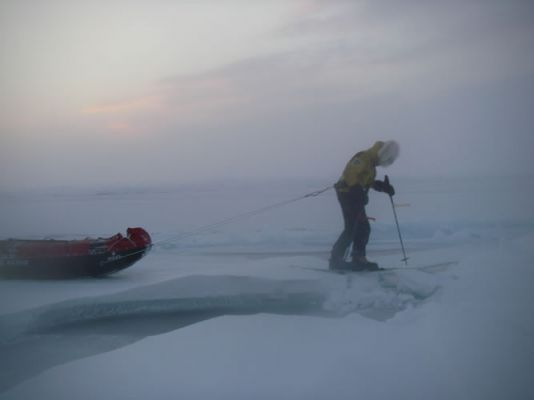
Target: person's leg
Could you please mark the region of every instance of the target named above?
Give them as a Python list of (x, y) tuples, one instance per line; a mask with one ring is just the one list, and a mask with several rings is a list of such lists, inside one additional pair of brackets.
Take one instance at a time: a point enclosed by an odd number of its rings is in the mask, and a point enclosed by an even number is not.
[(370, 233), (370, 225), (365, 211), (365, 207), (362, 206), (358, 214), (354, 227), (353, 243), (352, 256), (353, 260), (357, 260), (358, 258), (366, 256), (366, 247), (369, 239)]
[(364, 206), (363, 206), (356, 221), (354, 228), (352, 259), (352, 268), (356, 270), (375, 270), (379, 269), (378, 264), (367, 260), (366, 255), (366, 248), (370, 234), (370, 225), (365, 210)]
[(357, 213), (353, 197), (350, 193), (342, 192), (337, 192), (337, 196), (341, 207), (344, 221), (344, 229), (335, 243), (332, 249), (331, 254), (330, 265), (333, 266), (337, 263), (344, 261), (345, 253), (347, 249), (353, 240), (354, 230), (354, 226), (356, 221)]

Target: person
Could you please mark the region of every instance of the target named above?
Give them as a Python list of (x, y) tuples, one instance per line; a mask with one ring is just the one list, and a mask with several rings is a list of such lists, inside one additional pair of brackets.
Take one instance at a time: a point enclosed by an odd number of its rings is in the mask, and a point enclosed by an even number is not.
[[(399, 144), (395, 141), (377, 141), (372, 147), (367, 150), (359, 152), (353, 156), (346, 166), (339, 181), (334, 185), (343, 216), (344, 222), (344, 229), (332, 248), (330, 262), (330, 269), (339, 269), (348, 268), (360, 270), (373, 270), (378, 269), (378, 265), (366, 259), (366, 248), (371, 231), (365, 207), (368, 202), (368, 192), (370, 188), (380, 192), (384, 192), (391, 196), (395, 194), (394, 188), (386, 178), (384, 181), (376, 180), (376, 166), (387, 167), (395, 161), (399, 153)], [(348, 263), (345, 260), (345, 254), (352, 241), (352, 262)]]

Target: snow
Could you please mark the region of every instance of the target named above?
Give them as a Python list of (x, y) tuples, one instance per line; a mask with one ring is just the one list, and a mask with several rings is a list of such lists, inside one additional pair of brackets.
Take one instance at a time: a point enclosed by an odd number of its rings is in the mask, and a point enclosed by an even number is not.
[(342, 275), (326, 272), (329, 249), (341, 228), (340, 213), (332, 192), (178, 240), (171, 240), (176, 234), (238, 214), (299, 196), (326, 186), (320, 182), (236, 182), (163, 188), (78, 190), (64, 189), (49, 192), (1, 194), (0, 237), (55, 237), (106, 236), (133, 225), (146, 227), (156, 241), (167, 240), (134, 266), (108, 278), (61, 281), (0, 280), (0, 399), (186, 398), (191, 399), (347, 399), (422, 398), (445, 399), (534, 399), (534, 290), (534, 245), (534, 212), (530, 206), (533, 178), (505, 178), (497, 187), (490, 179), (405, 179), (396, 183), (396, 203), (407, 205), (397, 209), (409, 257), (409, 268), (403, 269), (389, 198), (373, 192), (367, 214), (375, 218), (368, 256), (392, 271)]

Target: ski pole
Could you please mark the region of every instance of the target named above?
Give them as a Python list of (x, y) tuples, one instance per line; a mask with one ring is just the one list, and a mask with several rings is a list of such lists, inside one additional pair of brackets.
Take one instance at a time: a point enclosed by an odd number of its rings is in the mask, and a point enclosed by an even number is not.
[[(393, 200), (393, 197), (390, 193), (389, 197), (391, 202), (392, 208), (394, 215), (395, 220), (397, 229), (404, 258), (400, 261), (404, 261), (406, 266), (407, 264), (408, 257), (406, 255), (401, 233), (396, 212), (395, 207)], [(386, 174), (385, 177), (384, 181), (388, 186), (389, 184), (389, 178)]]

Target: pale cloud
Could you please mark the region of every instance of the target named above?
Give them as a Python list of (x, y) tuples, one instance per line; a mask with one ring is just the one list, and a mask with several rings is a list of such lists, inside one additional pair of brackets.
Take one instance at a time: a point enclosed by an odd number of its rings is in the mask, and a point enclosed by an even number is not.
[(326, 59), (341, 58), (347, 66), (365, 65), (387, 69), (381, 78), (385, 80), (385, 86), (408, 80), (422, 80), (425, 84), (458, 85), (528, 74), (534, 69), (534, 52), (525, 50), (534, 47), (534, 29), (532, 23), (534, 8), (529, 1), (516, 0), (508, 1), (449, 1), (445, 2), (397, 1), (333, 1), (309, 0), (307, 4), (314, 5), (313, 12), (305, 13), (282, 30), (281, 34), (300, 38), (314, 51)]
[[(144, 97), (149, 96), (151, 84), (165, 76), (198, 74), (238, 60), (244, 55), (256, 55), (282, 46), (276, 40), (269, 40), (269, 32), (285, 20), (291, 6), (284, 1), (252, 2), (237, 0), (197, 1), (171, 1), (163, 0), (145, 1), (111, 0), (107, 1), (51, 0), (46, 2), (5, 0), (0, 3), (0, 119), (24, 108), (26, 119), (33, 119), (36, 125), (48, 123), (56, 115), (69, 115), (82, 109), (103, 112), (102, 105), (111, 107), (146, 109)], [(110, 108), (107, 112), (122, 112)]]
[[(159, 179), (208, 178), (215, 176), (263, 176), (314, 175), (335, 176), (352, 152), (377, 140), (395, 138), (403, 145), (403, 155), (394, 169), (398, 174), (448, 174), (534, 171), (531, 159), (533, 117), (527, 105), (534, 101), (533, 9), (527, 1), (458, 1), (436, 2), (404, 1), (307, 1), (275, 2), (275, 9), (261, 29), (249, 30), (261, 17), (260, 10), (250, 5), (238, 15), (251, 17), (245, 25), (236, 26), (230, 34), (217, 31), (240, 19), (229, 19), (211, 29), (205, 24), (193, 41), (182, 35), (174, 46), (171, 18), (161, 17), (161, 8), (149, 8), (148, 22), (131, 43), (124, 34), (107, 43), (98, 70), (105, 71), (109, 60), (114, 73), (96, 85), (92, 79), (83, 80), (83, 86), (94, 87), (90, 96), (78, 96), (77, 87), (71, 88), (76, 95), (71, 97), (48, 81), (35, 92), (17, 90), (17, 82), (6, 79), (8, 89), (0, 99), (3, 131), (9, 132), (0, 148), (11, 180), (15, 180), (19, 169), (31, 176), (37, 159), (43, 176), (68, 178), (71, 169), (61, 167), (73, 161), (81, 173), (92, 179), (131, 176)], [(69, 98), (69, 109), (50, 107), (46, 89)], [(141, 9), (133, 9), (121, 19), (131, 30), (142, 15)], [(28, 124), (40, 108), (53, 117), (52, 123)], [(240, 6), (240, 1), (228, 1), (227, 18)], [(106, 83), (118, 75), (127, 89)], [(122, 50), (131, 55), (124, 64), (116, 63)], [(121, 169), (131, 157), (144, 161)], [(214, 21), (219, 17), (212, 13), (205, 21)], [(87, 65), (84, 77), (90, 77), (91, 67)], [(33, 134), (18, 138), (19, 131)], [(507, 159), (495, 166), (494, 159)], [(214, 3), (206, 1), (203, 9)]]
[(83, 114), (125, 114), (157, 108), (161, 100), (156, 96), (147, 96), (139, 98), (134, 98), (129, 100), (89, 106), (81, 110)]
[(113, 102), (92, 105), (83, 109), (82, 113), (91, 121), (98, 124), (102, 130), (106, 130), (116, 133), (121, 125), (127, 125), (129, 132), (156, 134), (170, 125), (191, 126), (200, 124), (206, 126), (224, 115), (228, 118), (228, 114), (239, 108), (245, 108), (249, 98), (237, 86), (234, 81), (223, 75), (202, 75), (178, 78), (156, 82), (148, 90), (149, 94)]
[(119, 134), (132, 134), (136, 133), (136, 130), (132, 125), (125, 121), (115, 121), (111, 123), (110, 123), (108, 127), (109, 130), (114, 133)]
[(146, 95), (100, 108), (94, 107), (87, 110), (108, 110), (120, 113), (133, 109), (137, 112), (188, 122), (262, 114), (266, 111), (301, 109), (319, 104), (337, 104), (379, 95), (402, 95), (408, 98), (421, 100), (460, 88), (525, 75), (534, 69), (534, 53), (524, 51), (533, 41), (532, 29), (525, 14), (531, 8), (518, 1), (504, 7), (500, 2), (488, 2), (486, 6), (476, 2), (431, 3), (422, 5), (418, 2), (407, 1), (400, 5), (396, 2), (314, 1), (297, 2), (293, 22), (281, 27), (275, 34), (290, 39), (298, 37), (292, 49), (245, 58), (225, 66), (197, 74), (179, 75), (155, 82), (149, 87)]

